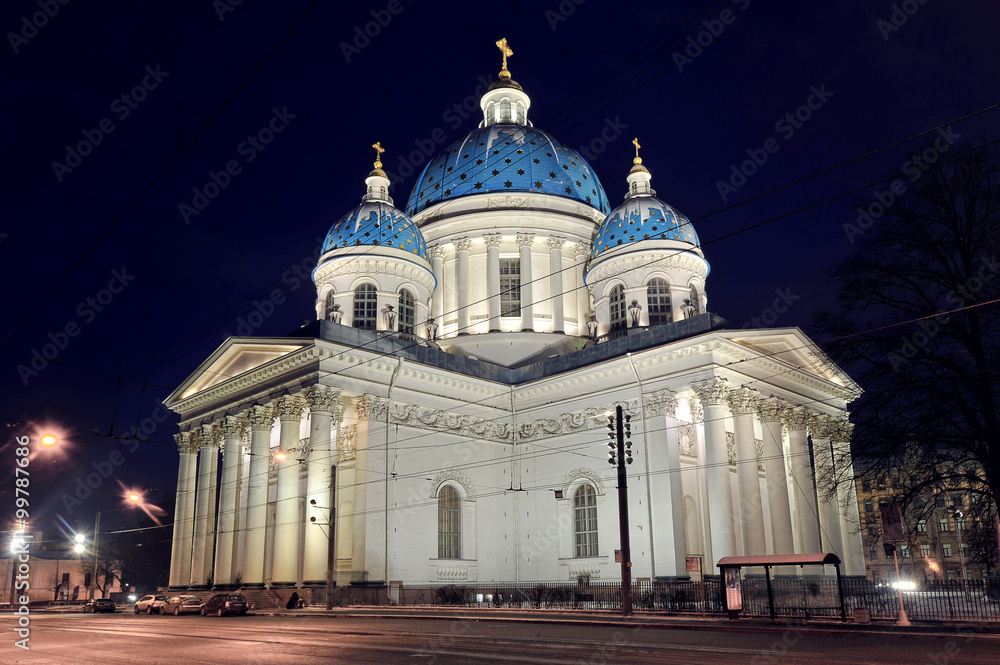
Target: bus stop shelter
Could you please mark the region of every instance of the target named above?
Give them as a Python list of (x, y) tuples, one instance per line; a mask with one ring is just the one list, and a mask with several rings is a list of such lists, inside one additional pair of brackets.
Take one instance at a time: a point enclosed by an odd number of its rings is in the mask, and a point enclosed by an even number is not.
[(834, 565), (836, 574), (839, 609), (841, 620), (846, 622), (846, 611), (844, 602), (842, 580), (839, 557), (833, 553), (775, 555), (741, 556), (725, 557), (719, 560), (717, 565), (721, 572), (723, 595), (722, 601), (731, 618), (735, 619), (743, 608), (742, 593), (740, 586), (740, 570), (746, 567), (763, 568), (765, 572), (768, 600), (769, 615), (772, 620), (776, 617), (771, 575), (771, 568), (778, 566), (821, 566)]

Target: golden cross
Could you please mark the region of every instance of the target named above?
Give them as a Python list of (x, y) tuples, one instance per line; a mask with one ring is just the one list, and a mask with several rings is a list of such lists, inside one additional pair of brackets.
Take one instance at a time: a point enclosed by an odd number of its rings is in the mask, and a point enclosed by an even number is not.
[(375, 168), (381, 168), (382, 166), (380, 159), (380, 155), (386, 151), (381, 147), (380, 141), (375, 143), (371, 145), (376, 151), (376, 160), (374, 164)]
[(496, 45), (501, 52), (503, 57), (502, 67), (502, 71), (507, 71), (507, 57), (513, 55), (513, 51), (509, 47), (506, 38), (502, 38), (502, 39), (496, 42)]
[(641, 146), (640, 145), (637, 138), (634, 138), (632, 142), (635, 146), (636, 152), (636, 158), (640, 157), (639, 156), (639, 150)]

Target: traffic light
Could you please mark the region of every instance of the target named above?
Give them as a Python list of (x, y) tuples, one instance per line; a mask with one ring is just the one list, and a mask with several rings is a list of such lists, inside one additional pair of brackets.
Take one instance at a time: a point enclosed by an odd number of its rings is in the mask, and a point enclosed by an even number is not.
[(633, 461), (632, 452), (631, 431), (631, 427), (630, 423), (631, 417), (628, 413), (623, 415), (624, 421), (623, 425), (624, 437), (625, 460), (626, 464), (631, 464)]
[(617, 440), (617, 436), (614, 415), (609, 415), (607, 427), (609, 440), (607, 445), (609, 449), (608, 456), (609, 454), (609, 464), (615, 465), (617, 462), (616, 458)]

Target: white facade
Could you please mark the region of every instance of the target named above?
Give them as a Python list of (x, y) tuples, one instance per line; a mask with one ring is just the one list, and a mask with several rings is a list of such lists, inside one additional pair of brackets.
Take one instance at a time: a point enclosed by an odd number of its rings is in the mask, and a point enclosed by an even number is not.
[(228, 339), (165, 403), (181, 415), (180, 456), (170, 587), (322, 584), (327, 571), (327, 507), (334, 506), (334, 577), (340, 586), (352, 581), (422, 583), (620, 579), (613, 552), (620, 547), (615, 470), (606, 460), (605, 413), (621, 403), (631, 416), (635, 463), (627, 468), (633, 578), (686, 578), (685, 557), (701, 556), (709, 567), (723, 556), (833, 551), (842, 557), (847, 575), (864, 575), (856, 506), (818, 501), (810, 452), (820, 473), (832, 460), (829, 447), (849, 443), (846, 406), (858, 388), (799, 329), (733, 330), (707, 310), (707, 265), (689, 221), (654, 196), (648, 172), (636, 157), (625, 203), (609, 213), (600, 184), (583, 159), (529, 124), (527, 95), (504, 74), (483, 98), (484, 122), (425, 171), (410, 197), (409, 215), (394, 207), (379, 163), (370, 175), (363, 203), (331, 228), (315, 277), (317, 323), (300, 337)]

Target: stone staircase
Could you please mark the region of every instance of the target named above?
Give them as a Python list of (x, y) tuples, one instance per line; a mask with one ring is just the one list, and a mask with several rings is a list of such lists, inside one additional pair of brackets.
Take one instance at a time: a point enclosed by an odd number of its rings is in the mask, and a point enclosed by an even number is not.
[(238, 592), (245, 596), (249, 605), (256, 610), (261, 610), (284, 609), (287, 599), (295, 589), (286, 589), (280, 590), (257, 588), (243, 588)]

